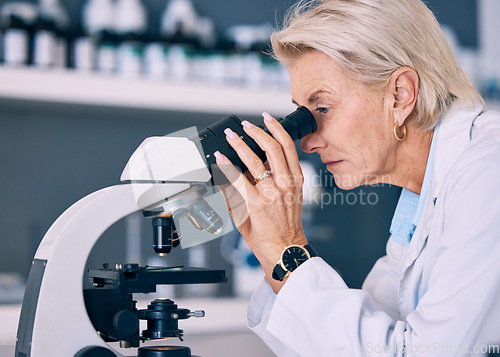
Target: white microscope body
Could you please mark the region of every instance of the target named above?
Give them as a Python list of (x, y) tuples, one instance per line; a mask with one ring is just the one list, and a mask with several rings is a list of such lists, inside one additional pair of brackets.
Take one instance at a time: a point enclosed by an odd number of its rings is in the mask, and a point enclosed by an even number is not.
[(47, 232), (37, 250), (29, 277), (19, 324), (15, 357), (66, 357), (79, 356), (79, 351), (90, 346), (100, 346), (109, 348), (93, 327), (86, 310), (82, 288), (86, 262), (92, 248), (104, 231), (120, 219), (134, 212), (162, 202), (189, 189), (194, 183), (204, 183), (210, 180), (211, 176), (203, 158), (195, 143), (183, 137), (153, 137), (145, 140), (131, 157), (120, 179), (131, 183), (107, 187), (89, 195), (74, 204), (57, 219)]
[[(177, 319), (184, 319), (197, 314), (185, 309), (178, 309), (170, 300), (168, 302), (161, 299), (150, 309), (136, 311), (134, 306), (130, 315), (119, 310), (116, 315), (111, 316), (113, 332), (103, 335), (105, 321), (97, 334), (95, 313), (91, 321), (82, 287), (88, 253), (105, 230), (120, 219), (138, 210), (153, 217), (153, 226), (157, 220), (162, 221), (155, 227), (155, 251), (159, 254), (165, 253), (160, 248), (164, 247), (166, 254), (173, 245), (173, 235), (170, 237), (172, 244), (163, 244), (164, 233), (173, 226), (168, 226), (178, 215), (179, 228), (187, 218), (195, 230), (208, 232), (209, 235), (227, 234), (230, 225), (225, 223), (231, 221), (222, 198), (223, 217), (212, 208), (215, 201), (210, 204), (202, 198), (211, 194), (207, 188), (213, 182), (223, 186), (228, 183), (223, 174), (210, 166), (211, 172), (206, 165), (215, 165), (215, 158), (211, 154), (217, 150), (227, 156), (243, 173), (247, 169), (226, 139), (225, 128), (230, 128), (240, 136), (261, 160), (266, 160), (266, 153), (244, 131), (240, 119), (233, 115), (223, 119), (190, 137), (154, 137), (145, 140), (131, 157), (121, 177), (122, 181), (129, 181), (129, 184), (111, 186), (91, 194), (79, 201), (62, 214), (47, 232), (36, 253), (28, 280), (18, 330), (15, 357), (107, 357), (120, 356), (109, 349), (101, 336), (111, 340), (133, 343), (135, 348), (143, 340), (180, 336), (180, 331), (176, 328)], [(195, 271), (187, 269), (178, 272), (175, 268), (168, 271), (131, 271), (150, 283), (160, 281), (159, 284), (226, 282), (225, 271), (210, 270)], [(303, 106), (279, 121), (292, 140), (301, 139), (318, 128), (313, 114)], [(99, 294), (116, 292), (112, 288), (124, 282), (130, 283), (130, 271), (107, 271), (91, 276)], [(178, 351), (188, 352), (182, 356), (190, 356), (190, 352), (182, 349), (183, 346), (165, 346), (164, 351), (139, 347), (139, 357), (159, 356), (179, 356)], [(113, 303), (103, 309), (103, 295), (98, 295), (93, 303), (102, 309), (97, 314), (99, 319), (115, 307), (114, 295), (110, 297)], [(142, 336), (136, 336), (138, 319), (147, 320), (149, 329), (142, 331)], [(126, 298), (131, 299), (131, 292), (136, 292), (137, 286), (125, 290)], [(134, 341), (112, 336), (127, 336), (134, 333)], [(173, 354), (156, 352), (166, 352), (169, 347), (179, 347)], [(130, 300), (124, 301), (127, 308), (134, 303)], [(170, 322), (173, 328), (163, 329), (164, 322), (167, 326)], [(122, 330), (114, 327), (117, 324), (126, 329)], [(119, 295), (123, 286), (117, 286)], [(171, 277), (174, 269), (176, 280)], [(159, 328), (149, 328), (150, 324)], [(204, 240), (196, 238), (198, 243)], [(155, 321), (161, 315), (156, 326)]]

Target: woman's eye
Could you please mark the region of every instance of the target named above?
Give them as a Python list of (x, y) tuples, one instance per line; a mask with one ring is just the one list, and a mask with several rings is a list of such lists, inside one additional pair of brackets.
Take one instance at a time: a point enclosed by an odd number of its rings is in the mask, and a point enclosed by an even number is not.
[(326, 114), (329, 110), (328, 108), (324, 107), (319, 107), (321, 108), (317, 108), (316, 110), (323, 114)]

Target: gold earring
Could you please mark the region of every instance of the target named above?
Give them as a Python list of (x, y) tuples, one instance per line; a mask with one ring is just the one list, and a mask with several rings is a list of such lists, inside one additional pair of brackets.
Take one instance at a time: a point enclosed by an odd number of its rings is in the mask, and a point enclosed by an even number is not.
[(398, 141), (402, 141), (405, 138), (406, 134), (406, 127), (403, 123), (403, 125), (401, 125), (402, 131), (402, 135), (400, 138), (397, 134), (397, 133), (396, 129), (398, 128), (398, 122), (396, 122), (394, 123), (393, 132), (394, 136)]

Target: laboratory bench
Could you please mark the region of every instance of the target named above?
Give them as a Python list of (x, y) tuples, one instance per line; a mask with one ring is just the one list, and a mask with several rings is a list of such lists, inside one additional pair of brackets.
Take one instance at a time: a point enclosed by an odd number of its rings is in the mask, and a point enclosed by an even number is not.
[[(246, 319), (246, 310), (248, 303), (248, 299), (238, 298), (185, 298), (174, 300), (179, 307), (206, 311), (206, 315), (202, 318), (193, 318), (179, 322), (179, 328), (184, 330), (184, 343), (178, 340), (150, 342), (159, 345), (185, 345), (191, 348), (193, 355), (205, 357), (258, 357), (275, 356), (259, 338), (248, 329)], [(14, 353), (17, 328), (21, 305), (0, 305), (0, 357), (12, 357)], [(112, 346), (125, 356), (136, 356), (137, 349), (122, 349), (117, 346)], [(138, 299), (138, 308), (145, 308), (151, 299)]]

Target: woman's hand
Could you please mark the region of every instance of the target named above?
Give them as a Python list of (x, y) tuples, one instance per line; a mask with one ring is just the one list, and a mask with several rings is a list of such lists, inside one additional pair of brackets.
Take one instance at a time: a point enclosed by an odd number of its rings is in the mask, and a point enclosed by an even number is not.
[(231, 129), (226, 129), (226, 139), (249, 170), (250, 175), (242, 175), (237, 168), (233, 166), (227, 157), (217, 152), (217, 164), (230, 181), (232, 185), (223, 190), (231, 214), (238, 229), (260, 262), (273, 289), (277, 292), (282, 285), (271, 278), (272, 270), (280, 258), (282, 250), (287, 246), (293, 244), (307, 245), (301, 222), (303, 177), (294, 143), (288, 134), (278, 122), (267, 113), (263, 113), (264, 122), (272, 137), (256, 126), (246, 121), (242, 122), (245, 131), (266, 153), (268, 167), (273, 174), (257, 183), (250, 177), (257, 177), (266, 171), (265, 165), (251, 149)]

